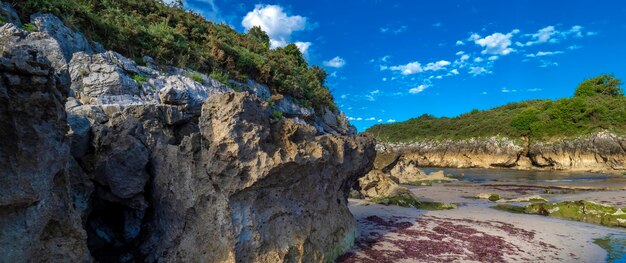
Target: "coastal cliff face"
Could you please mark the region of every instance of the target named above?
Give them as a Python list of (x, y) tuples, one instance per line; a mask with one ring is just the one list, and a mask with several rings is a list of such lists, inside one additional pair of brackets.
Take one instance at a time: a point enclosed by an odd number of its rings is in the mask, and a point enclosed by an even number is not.
[(402, 156), (401, 160), (415, 161), (421, 167), (485, 168), (539, 169), (585, 171), (617, 171), (626, 170), (626, 138), (615, 135), (608, 132), (599, 132), (590, 135), (577, 138), (558, 140), (551, 142), (529, 142), (522, 140), (518, 142), (505, 138), (494, 137), (483, 139), (432, 141), (424, 141), (409, 143), (378, 143), (377, 148), (378, 154), (393, 159)]
[[(375, 155), (375, 143), (372, 137), (355, 134), (344, 115), (336, 110), (322, 109), (321, 115), (311, 108), (303, 108), (287, 96), (274, 104), (268, 103), (269, 89), (255, 82), (237, 83), (245, 91), (236, 93), (227, 85), (195, 72), (199, 77), (191, 78), (189, 70), (173, 68), (156, 68), (146, 57), (146, 66), (141, 66), (117, 53), (108, 51), (66, 27), (53, 15), (39, 14), (30, 18), (37, 32), (26, 32), (13, 22), (0, 26), (0, 167), (0, 253), (2, 262), (90, 262), (314, 262), (331, 261), (352, 245), (357, 225), (347, 207), (347, 197), (352, 185), (372, 168)], [(1, 14), (16, 13), (3, 4)], [(275, 118), (275, 111), (283, 112), (286, 118)]]

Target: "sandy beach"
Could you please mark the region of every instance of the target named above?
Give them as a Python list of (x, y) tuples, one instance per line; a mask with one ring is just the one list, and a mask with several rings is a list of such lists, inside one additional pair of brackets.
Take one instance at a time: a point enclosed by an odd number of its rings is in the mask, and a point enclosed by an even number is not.
[(520, 185), (506, 186), (452, 183), (435, 185), (428, 187), (410, 187), (411, 191), (423, 201), (459, 203), (461, 207), (451, 210), (431, 211), (374, 204), (367, 201), (355, 199), (350, 200), (350, 209), (359, 222), (360, 234), (353, 249), (341, 257), (337, 262), (604, 262), (608, 253), (593, 243), (594, 239), (601, 238), (611, 234), (624, 234), (622, 230), (595, 225), (535, 215), (515, 214), (489, 208), (497, 203), (482, 199), (472, 199), (466, 197), (484, 193), (498, 194), (504, 198), (515, 198), (534, 195), (539, 195), (551, 201), (574, 200), (589, 200), (614, 205), (621, 205), (626, 199), (626, 191), (567, 191), (557, 188), (549, 188), (551, 194), (546, 194), (546, 188)]

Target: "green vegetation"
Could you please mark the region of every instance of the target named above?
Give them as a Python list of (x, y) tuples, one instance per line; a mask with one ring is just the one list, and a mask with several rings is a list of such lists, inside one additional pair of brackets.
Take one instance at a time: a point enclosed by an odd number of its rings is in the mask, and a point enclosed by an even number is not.
[(425, 115), (399, 123), (372, 126), (367, 131), (375, 135), (379, 140), (391, 142), (404, 142), (422, 140), (468, 139), (494, 136), (498, 135), (513, 138), (527, 137), (536, 140), (542, 140), (557, 137), (571, 137), (588, 134), (602, 130), (608, 130), (621, 134), (626, 130), (626, 100), (620, 87), (621, 81), (608, 74), (583, 81), (576, 91), (576, 96), (557, 100), (534, 100), (508, 104), (491, 110), (475, 111), (452, 118), (443, 117), (439, 118), (429, 115)]
[(196, 82), (201, 83), (203, 83), (204, 82), (202, 76), (199, 72), (193, 71), (192, 71), (187, 74), (189, 78), (190, 78)]
[(458, 205), (449, 203), (433, 202), (418, 201), (412, 197), (404, 194), (396, 196), (391, 197), (383, 196), (376, 197), (370, 200), (376, 204), (390, 205), (394, 205), (404, 207), (413, 207), (418, 209), (431, 210), (445, 210), (454, 209), (458, 207)]
[(432, 202), (420, 202), (420, 206), (416, 208), (427, 210), (447, 210), (459, 208), (457, 204), (450, 203)]
[(0, 17), (0, 26), (6, 24), (6, 21)]
[(491, 194), (488, 198), (488, 200), (494, 202), (500, 200), (500, 196), (497, 194)]
[(497, 210), (509, 212), (514, 213), (521, 214), (525, 213), (525, 209), (524, 207), (506, 204), (497, 204), (497, 205), (490, 207)]
[(213, 70), (215, 71), (211, 72), (210, 77), (220, 82), (228, 85), (229, 81), (228, 81), (230, 77), (229, 76), (227, 72), (220, 70)]
[(602, 75), (597, 77), (586, 80), (581, 83), (576, 90), (574, 96), (577, 97), (586, 97), (599, 95), (618, 96), (623, 96), (624, 94), (620, 87), (623, 83), (618, 79), (611, 75)]
[(142, 85), (144, 83), (148, 80), (148, 77), (146, 75), (140, 74), (135, 74), (137, 75), (133, 75), (132, 78), (138, 85)]
[(31, 32), (35, 32), (36, 30), (36, 29), (35, 25), (34, 25), (30, 23), (27, 23), (22, 25), (22, 29), (24, 29), (26, 31)]
[(378, 204), (389, 205), (394, 205), (404, 207), (413, 207), (417, 208), (420, 206), (420, 202), (409, 196), (405, 195), (399, 195), (391, 197), (385, 196), (379, 196), (371, 199), (371, 201)]
[(403, 184), (418, 186), (431, 186), (434, 184), (441, 184), (451, 182), (452, 180), (441, 179), (431, 180), (426, 179), (424, 180), (418, 180), (405, 183)]
[(626, 213), (623, 209), (588, 201), (565, 201), (554, 203), (533, 203), (524, 207), (509, 205), (497, 205), (491, 208), (505, 211), (517, 213), (534, 214), (560, 218), (612, 227), (626, 227)]
[[(319, 108), (326, 106), (335, 108), (332, 96), (325, 84), (327, 74), (321, 67), (309, 66), (296, 46), (291, 44), (281, 48), (271, 49), (268, 35), (257, 27), (244, 34), (239, 33), (225, 24), (216, 24), (208, 21), (198, 14), (185, 10), (179, 5), (169, 6), (157, 0), (9, 0), (24, 20), (32, 14), (39, 12), (49, 12), (59, 17), (69, 26), (82, 32), (91, 39), (102, 43), (107, 48), (119, 52), (139, 62), (144, 55), (152, 56), (159, 64), (195, 69), (199, 72), (221, 74), (220, 81), (227, 83), (227, 77), (244, 82), (249, 78), (268, 85), (272, 92), (292, 96), (305, 104), (314, 105)], [(24, 28), (28, 30), (28, 23)]]
[(283, 115), (283, 112), (277, 110), (273, 110), (275, 111), (272, 111), (271, 116), (272, 119), (276, 119), (277, 120), (282, 119)]

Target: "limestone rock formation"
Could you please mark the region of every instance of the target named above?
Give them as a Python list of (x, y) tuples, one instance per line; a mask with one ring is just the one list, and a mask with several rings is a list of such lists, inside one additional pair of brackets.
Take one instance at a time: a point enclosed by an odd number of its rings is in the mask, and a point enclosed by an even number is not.
[[(0, 183), (0, 253), (3, 259), (14, 262), (283, 262), (314, 262), (331, 261), (352, 245), (356, 231), (356, 223), (347, 208), (347, 196), (352, 185), (371, 169), (375, 153), (375, 143), (373, 137), (356, 135), (343, 114), (336, 110), (318, 114), (311, 108), (303, 108), (294, 101), (286, 109), (268, 103), (269, 91), (266, 86), (254, 83), (236, 93), (229, 87), (203, 74), (186, 69), (168, 68), (161, 72), (156, 66), (143, 67), (113, 51), (104, 52), (81, 35), (64, 26), (58, 18), (48, 14), (37, 14), (32, 19), (40, 32), (27, 32), (10, 23), (0, 27), (0, 163)], [(286, 118), (274, 119), (270, 117), (275, 110), (293, 110)]]
[(408, 188), (400, 185), (389, 177), (388, 175), (380, 171), (376, 170), (373, 170), (365, 176), (359, 179), (358, 184), (360, 191), (361, 195), (366, 198), (387, 197), (392, 197), (405, 195), (412, 196), (412, 195)]
[(401, 155), (403, 159), (415, 161), (421, 167), (487, 168), (494, 167), (520, 169), (545, 169), (583, 171), (622, 171), (626, 169), (626, 138), (605, 131), (575, 138), (562, 139), (546, 142), (535, 142), (529, 143), (525, 140), (515, 141), (510, 139), (493, 137), (485, 139), (475, 139), (455, 141), (449, 140), (440, 142), (430, 141), (421, 141), (410, 143), (382, 143), (376, 146), (379, 154), (394, 155)]
[(65, 137), (67, 130), (66, 115), (63, 105), (66, 95), (51, 63), (39, 46), (31, 44), (26, 32), (22, 31), (10, 23), (0, 28), (0, 50), (3, 54), (0, 58), (0, 129), (0, 194), (0, 253), (3, 262), (81, 262), (90, 260), (86, 242), (87, 236), (81, 224), (81, 215), (74, 204), (71, 178), (68, 163), (71, 159), (69, 142)]

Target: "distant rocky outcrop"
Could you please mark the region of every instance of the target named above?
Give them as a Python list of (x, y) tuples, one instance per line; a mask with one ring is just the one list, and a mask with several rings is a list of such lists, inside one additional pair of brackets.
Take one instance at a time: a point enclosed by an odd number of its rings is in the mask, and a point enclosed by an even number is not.
[(626, 170), (626, 138), (604, 131), (581, 137), (556, 140), (548, 142), (529, 142), (523, 139), (517, 141), (506, 138), (494, 137), (483, 139), (433, 141), (421, 141), (409, 143), (380, 143), (376, 146), (379, 154), (402, 156), (401, 158), (416, 162), (418, 166), (423, 167), (487, 168), (539, 169), (583, 171), (615, 171)]
[[(273, 103), (267, 86), (250, 81), (237, 87), (237, 92), (227, 85), (198, 72), (170, 67), (158, 68), (150, 58), (145, 58), (147, 66), (142, 66), (116, 52), (106, 50), (63, 25), (59, 19), (49, 14), (38, 14), (30, 18), (38, 32), (26, 32), (13, 22), (0, 27), (0, 164), (0, 230), (0, 254), (3, 262), (248, 262), (329, 262), (350, 247), (356, 234), (356, 223), (347, 208), (347, 197), (351, 187), (371, 169), (375, 154), (375, 143), (373, 137), (357, 135), (345, 116), (337, 110), (305, 108), (289, 97)], [(276, 118), (275, 111), (284, 112), (283, 118)], [(2, 4), (2, 10), (12, 10)]]

